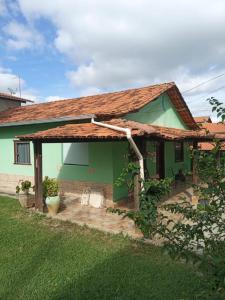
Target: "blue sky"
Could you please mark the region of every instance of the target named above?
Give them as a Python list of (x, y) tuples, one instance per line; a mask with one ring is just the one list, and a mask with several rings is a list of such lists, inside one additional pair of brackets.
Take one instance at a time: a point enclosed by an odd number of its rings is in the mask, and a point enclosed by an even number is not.
[[(0, 46), (0, 66), (17, 77), (20, 76), (22, 81), (26, 81), (22, 86), (22, 93), (29, 94), (39, 101), (44, 101), (48, 96), (55, 95), (63, 98), (66, 97), (72, 97), (77, 93), (65, 76), (65, 74), (71, 67), (71, 62), (67, 58), (52, 47), (55, 35), (55, 30), (53, 25), (49, 22), (43, 19), (35, 24), (38, 31), (42, 33), (46, 42), (44, 46), (31, 48), (30, 47), (18, 50), (12, 47), (8, 47), (3, 41)], [(3, 28), (11, 22), (17, 22), (26, 26), (27, 23), (20, 11), (15, 15), (8, 13), (0, 19), (0, 27)], [(8, 88), (13, 88), (18, 94), (19, 86), (19, 80), (16, 78), (8, 82)], [(0, 39), (7, 42), (7, 34), (3, 31)], [(4, 87), (4, 91), (8, 91), (7, 87)], [(73, 68), (76, 67), (73, 63)]]
[[(39, 102), (63, 98), (73, 97), (148, 85), (169, 81), (175, 81), (182, 92), (187, 90), (220, 74), (225, 73), (225, 2), (221, 0), (188, 0), (155, 1), (151, 0), (75, 0), (41, 0), (0, 0), (0, 91), (7, 91), (9, 87), (18, 91), (18, 83), (17, 76), (21, 76), (22, 96), (31, 98)], [(194, 115), (210, 114), (210, 108), (205, 99), (213, 95), (223, 101), (225, 89), (215, 90), (225, 85), (225, 76), (210, 81), (189, 92), (183, 94)]]

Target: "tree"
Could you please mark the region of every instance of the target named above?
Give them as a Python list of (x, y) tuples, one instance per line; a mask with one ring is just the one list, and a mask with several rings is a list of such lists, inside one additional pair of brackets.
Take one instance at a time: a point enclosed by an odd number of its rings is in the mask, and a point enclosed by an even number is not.
[[(164, 247), (174, 259), (184, 258), (197, 263), (200, 270), (210, 286), (211, 293), (203, 296), (212, 299), (224, 299), (225, 295), (225, 156), (221, 154), (221, 141), (215, 140), (215, 147), (210, 153), (206, 153), (196, 150), (192, 153), (194, 159), (196, 160), (197, 172), (200, 182), (193, 187), (200, 200), (200, 204), (195, 208), (184, 198), (181, 204), (171, 204), (162, 206), (164, 209), (174, 214), (179, 214), (180, 218), (178, 222), (174, 218), (163, 216), (158, 227), (158, 233), (162, 235), (165, 240)], [(214, 98), (207, 99), (212, 106), (212, 110), (217, 112), (217, 116), (221, 117), (222, 121), (225, 120), (225, 109), (220, 101)]]

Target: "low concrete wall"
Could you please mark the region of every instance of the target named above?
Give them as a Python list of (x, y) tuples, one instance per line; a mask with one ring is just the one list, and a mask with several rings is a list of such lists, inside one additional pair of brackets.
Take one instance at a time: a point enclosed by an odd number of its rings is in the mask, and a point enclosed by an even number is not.
[(16, 187), (19, 183), (20, 180), (28, 180), (32, 182), (32, 186), (34, 183), (34, 177), (32, 176), (16, 175), (8, 174), (4, 174), (0, 173), (0, 193), (4, 193), (12, 195), (15, 195), (16, 193)]
[[(110, 184), (103, 184), (91, 182), (67, 180), (61, 180), (59, 182), (60, 194), (62, 194), (65, 201), (71, 201), (76, 199), (80, 199), (82, 194), (85, 189), (100, 189), (103, 191), (106, 202), (105, 204), (108, 208), (108, 206), (112, 206), (113, 202), (113, 186)], [(16, 195), (16, 187), (19, 183), (20, 180), (28, 180), (32, 182), (32, 186), (34, 183), (34, 177), (32, 176), (17, 175), (5, 174), (0, 173), (0, 193), (12, 195)]]

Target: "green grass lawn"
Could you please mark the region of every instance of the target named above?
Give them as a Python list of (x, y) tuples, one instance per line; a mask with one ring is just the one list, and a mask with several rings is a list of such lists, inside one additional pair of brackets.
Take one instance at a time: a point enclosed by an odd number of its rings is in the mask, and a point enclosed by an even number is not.
[(195, 294), (202, 288), (203, 284), (193, 271), (191, 266), (175, 262), (161, 252), (159, 248), (135, 242), (118, 235), (113, 236), (68, 223), (64, 223), (48, 219), (38, 214), (32, 214), (20, 208), (17, 201), (6, 197), (0, 197), (0, 299), (113, 299), (167, 299), (195, 299)]

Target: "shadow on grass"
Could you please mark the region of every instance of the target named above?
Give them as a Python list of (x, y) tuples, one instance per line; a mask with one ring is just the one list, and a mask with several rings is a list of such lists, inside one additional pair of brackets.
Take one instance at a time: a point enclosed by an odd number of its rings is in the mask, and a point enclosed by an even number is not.
[(180, 264), (174, 263), (166, 259), (158, 260), (156, 254), (155, 260), (149, 261), (149, 256), (142, 253), (132, 253), (130, 246), (120, 251), (100, 264), (95, 265), (93, 269), (87, 271), (86, 273), (75, 280), (72, 278), (67, 283), (62, 286), (51, 295), (49, 295), (49, 299), (61, 300), (62, 299), (74, 299), (78, 300), (89, 299), (150, 299), (169, 299), (173, 300), (178, 299), (195, 299), (195, 294), (199, 292), (200, 286), (200, 281), (187, 267)]
[(0, 259), (0, 299), (43, 299), (55, 300), (68, 299), (74, 299), (78, 300), (89, 299), (151, 299), (155, 300), (162, 299), (172, 300), (183, 299), (195, 299), (195, 293), (202, 289), (202, 282), (195, 275), (192, 268), (173, 261), (161, 253), (160, 249), (152, 246), (139, 244), (119, 237), (112, 237), (96, 231), (83, 229), (79, 227), (62, 223), (57, 223), (57, 229), (46, 220), (43, 226), (43, 220), (25, 214), (18, 218), (11, 218), (14, 214), (11, 210), (12, 203), (8, 203), (8, 214), (6, 209), (3, 215), (0, 209), (1, 217), (0, 222), (1, 226)]
[[(56, 240), (56, 235), (47, 240), (40, 240), (40, 242), (33, 252), (32, 251), (33, 255), (28, 254), (26, 257), (26, 248), (22, 251), (24, 252), (21, 257), (19, 252), (15, 257), (16, 261), (15, 262), (15, 267), (14, 272), (10, 272), (10, 280), (9, 277), (7, 282), (8, 288), (6, 288), (4, 293), (0, 295), (0, 299), (19, 299), (23, 298), (20, 295), (22, 295), (24, 291), (26, 286), (28, 286), (33, 277), (35, 277), (43, 267), (48, 259), (48, 253), (51, 253), (52, 249), (57, 246), (61, 238), (59, 234)], [(38, 289), (38, 281), (37, 283), (37, 291)], [(27, 253), (29, 253), (28, 249)]]

